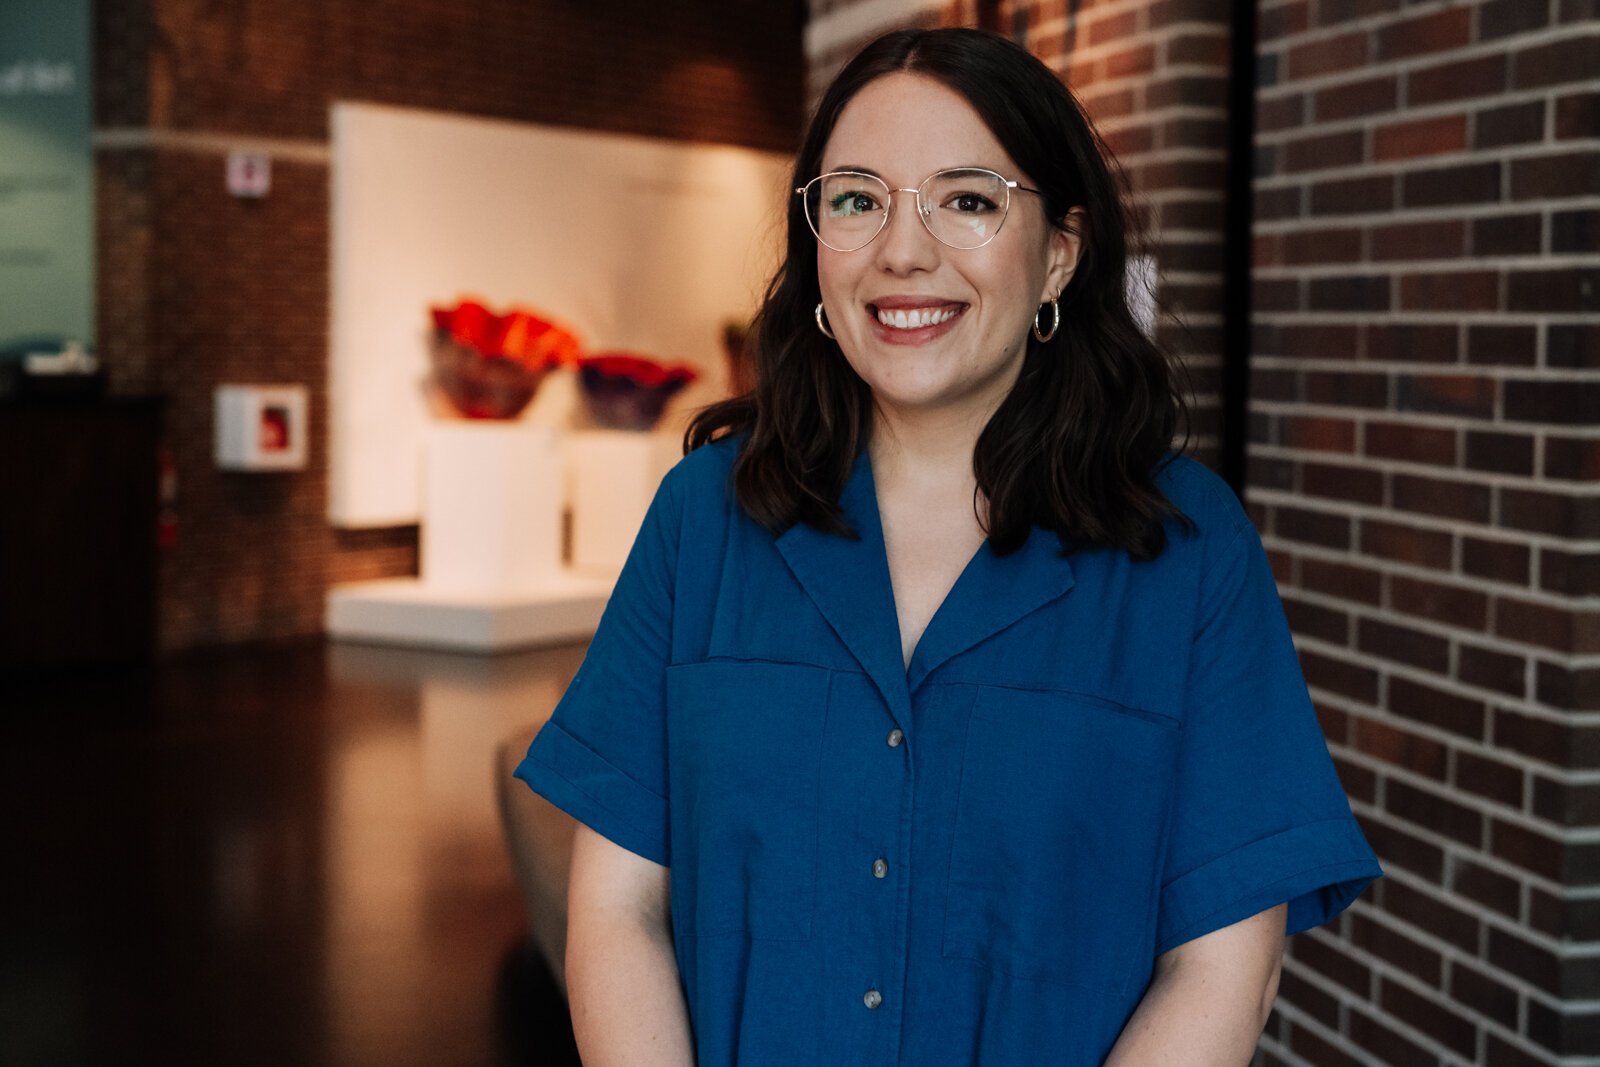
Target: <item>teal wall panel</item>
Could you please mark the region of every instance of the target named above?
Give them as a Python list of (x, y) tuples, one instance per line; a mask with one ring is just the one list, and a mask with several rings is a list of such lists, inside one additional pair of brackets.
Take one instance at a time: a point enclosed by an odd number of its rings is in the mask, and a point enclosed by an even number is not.
[(5, 0), (0, 3), (0, 349), (33, 336), (60, 336), (94, 342), (94, 174), (92, 145), (91, 0)]

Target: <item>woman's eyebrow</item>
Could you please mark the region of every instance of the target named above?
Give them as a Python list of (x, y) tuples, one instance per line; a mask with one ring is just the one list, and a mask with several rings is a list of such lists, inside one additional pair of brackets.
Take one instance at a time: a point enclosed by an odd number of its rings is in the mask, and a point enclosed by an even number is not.
[(863, 165), (851, 164), (842, 164), (834, 167), (828, 168), (826, 172), (846, 172), (863, 173), (878, 178), (882, 181), (882, 176), (878, 172), (871, 168)]

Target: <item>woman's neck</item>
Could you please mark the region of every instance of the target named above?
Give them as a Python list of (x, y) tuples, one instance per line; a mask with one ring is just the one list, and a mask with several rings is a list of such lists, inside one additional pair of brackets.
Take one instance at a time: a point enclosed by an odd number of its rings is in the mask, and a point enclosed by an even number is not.
[(970, 411), (933, 410), (907, 413), (875, 405), (872, 431), (868, 446), (875, 481), (879, 487), (905, 487), (923, 491), (933, 491), (942, 487), (944, 492), (970, 499), (975, 483), (973, 455), (977, 439), (987, 419), (978, 422)]

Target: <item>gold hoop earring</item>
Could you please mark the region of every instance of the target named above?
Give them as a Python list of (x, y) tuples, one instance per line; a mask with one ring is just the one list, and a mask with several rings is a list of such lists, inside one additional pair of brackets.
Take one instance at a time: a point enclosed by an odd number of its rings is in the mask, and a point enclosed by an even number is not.
[(824, 305), (820, 301), (816, 306), (814, 314), (817, 327), (822, 334), (830, 339), (835, 339), (835, 336), (827, 326), (824, 316)]
[[(1039, 324), (1039, 311), (1036, 310), (1032, 326), (1032, 334), (1040, 343), (1048, 343), (1056, 334), (1060, 325), (1060, 313), (1057, 297), (1052, 297), (1048, 302), (1052, 318), (1048, 332), (1041, 331)], [(1039, 310), (1043, 309), (1046, 305), (1040, 304)]]

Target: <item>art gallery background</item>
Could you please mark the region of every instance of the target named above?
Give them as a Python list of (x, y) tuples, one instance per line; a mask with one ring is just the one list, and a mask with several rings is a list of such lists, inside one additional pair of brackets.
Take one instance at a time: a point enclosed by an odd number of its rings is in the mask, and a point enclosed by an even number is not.
[[(1592, 0), (1015, 0), (817, 0), (795, 3), (206, 3), (197, 0), (98, 0), (92, 11), (93, 339), (114, 397), (159, 397), (161, 432), (150, 448), (167, 546), (150, 551), (157, 666), (320, 637), (330, 588), (418, 571), (417, 526), (342, 526), (330, 520), (332, 188), (332, 104), (349, 101), (761, 152), (792, 151), (808, 104), (846, 57), (873, 34), (896, 25), (979, 24), (1020, 39), (1072, 84), (1122, 160), (1155, 236), (1163, 338), (1186, 359), (1196, 401), (1196, 451), (1236, 481), (1269, 547), (1316, 705), (1347, 790), (1389, 876), (1335, 925), (1295, 938), (1259, 1059), (1264, 1065), (1600, 1063), (1600, 211), (1600, 11)], [(265, 475), (219, 469), (212, 456), (216, 387), (233, 382), (306, 386), (309, 403), (306, 467)], [(226, 186), (226, 158), (239, 149), (271, 159), (267, 196), (237, 197)], [(11, 523), (37, 499), (13, 488), (0, 503)], [(105, 605), (50, 605), (88, 618)]]

